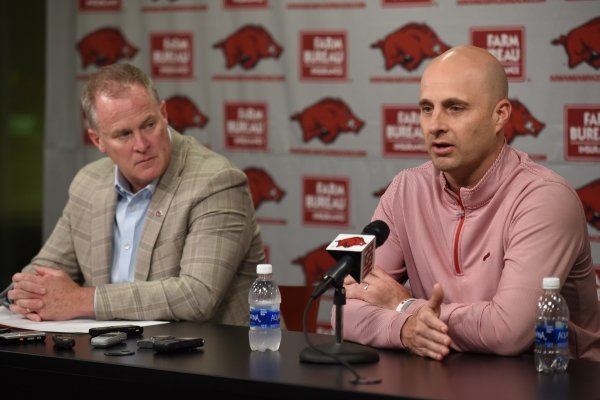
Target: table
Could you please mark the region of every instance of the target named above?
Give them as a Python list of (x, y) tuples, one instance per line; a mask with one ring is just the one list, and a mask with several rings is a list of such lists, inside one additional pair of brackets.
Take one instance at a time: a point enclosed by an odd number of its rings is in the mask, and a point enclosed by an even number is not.
[[(199, 351), (174, 354), (159, 354), (150, 349), (137, 349), (136, 338), (130, 338), (120, 347), (135, 350), (135, 355), (117, 357), (104, 355), (105, 350), (91, 348), (88, 334), (76, 334), (76, 345), (72, 351), (54, 349), (50, 332), (45, 343), (0, 345), (0, 365), (2, 369), (3, 394), (38, 395), (84, 398), (155, 398), (167, 394), (169, 399), (184, 398), (267, 399), (406, 399), (550, 399), (600, 399), (600, 363), (574, 359), (564, 374), (548, 375), (535, 372), (532, 355), (507, 357), (462, 353), (453, 353), (441, 362), (423, 358), (400, 350), (379, 350), (379, 362), (352, 365), (361, 376), (380, 378), (382, 383), (370, 385), (351, 384), (353, 374), (341, 365), (303, 363), (299, 361), (299, 353), (308, 346), (301, 332), (284, 331), (279, 352), (251, 352), (248, 345), (247, 328), (206, 323), (178, 322), (144, 327), (144, 335), (202, 336), (205, 340), (205, 346)], [(334, 343), (333, 335), (309, 334), (312, 344)], [(17, 382), (30, 382), (24, 385)]]

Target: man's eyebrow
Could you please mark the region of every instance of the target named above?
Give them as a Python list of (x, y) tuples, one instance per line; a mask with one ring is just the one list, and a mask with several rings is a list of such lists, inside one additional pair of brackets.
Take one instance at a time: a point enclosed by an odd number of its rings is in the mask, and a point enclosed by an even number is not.
[(442, 102), (442, 105), (446, 106), (455, 105), (457, 104), (464, 105), (468, 104), (468, 102), (462, 99), (454, 97), (446, 99), (445, 98)]

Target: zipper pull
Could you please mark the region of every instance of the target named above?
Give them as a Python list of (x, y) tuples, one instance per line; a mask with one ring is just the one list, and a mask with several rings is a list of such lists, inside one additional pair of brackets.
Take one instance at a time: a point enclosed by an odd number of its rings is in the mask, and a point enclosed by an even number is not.
[(463, 218), (465, 215), (465, 214), (464, 210), (460, 210), (456, 212), (456, 215), (457, 219)]

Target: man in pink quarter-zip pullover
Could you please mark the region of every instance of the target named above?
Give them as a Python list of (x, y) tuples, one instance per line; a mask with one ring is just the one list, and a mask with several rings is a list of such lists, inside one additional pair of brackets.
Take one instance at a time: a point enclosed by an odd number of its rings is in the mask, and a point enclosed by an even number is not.
[(534, 162), (524, 153), (509, 147), (502, 132), (511, 114), (507, 79), (503, 67), (493, 55), (481, 48), (465, 45), (452, 48), (433, 60), (422, 75), (419, 105), (421, 127), (431, 160), (415, 168), (400, 171), (381, 198), (372, 218), (389, 224), (390, 236), (376, 252), (376, 268), (359, 284), (349, 276), (344, 281), (347, 300), (344, 312), (344, 337), (348, 340), (377, 347), (406, 349), (421, 356), (442, 360), (451, 350), (511, 355), (527, 351), (532, 348), (538, 297), (542, 294), (542, 277), (555, 276), (561, 279), (562, 291), (570, 309), (569, 337), (571, 357), (600, 361), (600, 312), (586, 223), (581, 203), (575, 191), (561, 176)]

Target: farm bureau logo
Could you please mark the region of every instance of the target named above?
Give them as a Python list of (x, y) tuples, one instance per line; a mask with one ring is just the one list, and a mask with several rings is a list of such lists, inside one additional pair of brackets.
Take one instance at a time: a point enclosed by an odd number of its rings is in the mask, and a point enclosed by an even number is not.
[(600, 161), (600, 105), (565, 105), (564, 127), (565, 155), (566, 160), (574, 161)]
[(302, 208), (303, 222), (306, 224), (347, 226), (349, 221), (349, 177), (303, 177), (303, 197)]
[(176, 33), (156, 33), (152, 34), (150, 39), (151, 55), (151, 71), (153, 78), (166, 79), (188, 79), (193, 77), (193, 33), (178, 32)]
[(525, 80), (525, 64), (524, 57), (525, 53), (524, 49), (525, 43), (525, 28), (521, 27), (504, 27), (500, 28), (471, 28), (471, 41), (473, 45), (486, 49), (497, 58), (504, 68), (508, 79), (523, 81)]
[(383, 147), (383, 154), (387, 156), (410, 156), (423, 157), (427, 156), (427, 152), (424, 141), (420, 124), (420, 111), (419, 107), (408, 105), (382, 105), (382, 111), (383, 119), (382, 123)]
[(300, 79), (323, 80), (343, 80), (347, 78), (347, 43), (346, 32), (322, 32), (302, 32), (300, 42), (301, 46), (300, 53)]
[(225, 145), (227, 149), (250, 150), (254, 150), (263, 151), (267, 150), (268, 128), (268, 109), (267, 103), (255, 102), (232, 102), (230, 103), (225, 103), (225, 127), (224, 131), (225, 139)]

